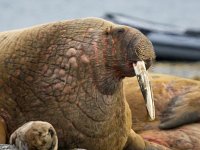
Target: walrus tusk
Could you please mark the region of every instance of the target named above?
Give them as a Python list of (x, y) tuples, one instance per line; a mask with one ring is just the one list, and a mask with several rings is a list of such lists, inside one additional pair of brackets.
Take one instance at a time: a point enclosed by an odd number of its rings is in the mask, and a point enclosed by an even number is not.
[(138, 61), (137, 63), (133, 63), (133, 67), (138, 80), (138, 82), (140, 86), (141, 91), (145, 101), (147, 110), (150, 118), (150, 120), (154, 120), (155, 118), (155, 109), (153, 95), (150, 82), (148, 76), (148, 71), (147, 73), (144, 61)]

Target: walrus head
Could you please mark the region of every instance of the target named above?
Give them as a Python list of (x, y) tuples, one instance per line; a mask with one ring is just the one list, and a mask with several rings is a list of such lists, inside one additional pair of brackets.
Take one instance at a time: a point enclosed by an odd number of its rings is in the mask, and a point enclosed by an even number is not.
[(100, 33), (95, 30), (93, 34), (98, 34), (94, 40), (93, 44), (93, 48), (96, 54), (92, 58), (92, 66), (94, 70), (93, 72), (94, 76), (94, 80), (97, 81), (98, 85), (101, 85), (99, 89), (102, 93), (107, 94), (112, 94), (116, 91), (118, 81), (119, 81), (125, 77), (132, 77), (136, 75), (132, 65), (135, 64), (139, 61), (143, 61), (145, 64), (147, 70), (150, 66), (155, 58), (154, 50), (152, 44), (149, 39), (136, 29), (127, 26), (111, 24), (112, 25), (108, 26), (102, 31)]
[[(152, 94), (147, 75), (146, 74), (146, 70), (150, 67), (152, 63), (155, 58), (154, 50), (152, 44), (147, 37), (142, 34), (141, 32), (136, 29), (127, 26), (119, 25), (114, 25), (112, 24), (109, 28), (108, 26), (99, 39), (92, 43), (95, 45), (94, 49), (98, 51), (95, 55), (93, 63), (93, 75), (95, 83), (100, 92), (106, 95), (111, 95), (115, 93), (120, 85), (120, 81), (125, 77), (132, 77), (136, 75), (138, 76), (138, 78), (142, 93), (144, 97), (147, 107), (151, 119), (154, 119), (155, 115), (154, 104), (152, 98)], [(142, 68), (138, 68), (140, 63), (137, 62), (142, 62), (143, 65)], [(145, 71), (139, 71), (143, 69)]]
[[(113, 45), (111, 50), (107, 52), (112, 54), (106, 54), (106, 59), (104, 60), (108, 63), (105, 64), (111, 68), (110, 64), (116, 71), (116, 73), (119, 78), (127, 77), (131, 77), (136, 75), (133, 68), (133, 63), (135, 64), (139, 61), (144, 61), (147, 69), (151, 66), (152, 63), (155, 58), (155, 55), (154, 50), (152, 44), (141, 32), (136, 29), (125, 26), (119, 26), (111, 28), (109, 31), (107, 31), (109, 41)], [(112, 56), (112, 59), (110, 59), (110, 56)]]

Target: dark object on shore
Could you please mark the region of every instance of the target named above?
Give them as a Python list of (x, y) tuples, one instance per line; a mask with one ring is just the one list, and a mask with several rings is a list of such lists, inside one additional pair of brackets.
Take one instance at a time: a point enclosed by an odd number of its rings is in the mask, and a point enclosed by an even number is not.
[(187, 61), (200, 61), (200, 30), (191, 29), (193, 30), (183, 28), (176, 26), (166, 24), (162, 24), (149, 21), (147, 21), (137, 18), (121, 14), (115, 13), (107, 13), (104, 18), (113, 22), (134, 27), (138, 29), (146, 35), (150, 39), (153, 44), (154, 45), (158, 61), (159, 60), (168, 60)]
[(0, 150), (18, 150), (15, 146), (7, 144), (0, 144)]

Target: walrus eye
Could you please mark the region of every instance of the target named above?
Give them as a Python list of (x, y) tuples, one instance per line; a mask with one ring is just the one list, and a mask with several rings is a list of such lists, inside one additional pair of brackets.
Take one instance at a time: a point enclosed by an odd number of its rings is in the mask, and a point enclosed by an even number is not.
[(119, 36), (125, 32), (125, 31), (124, 27), (117, 27), (113, 28), (113, 29), (112, 33), (113, 32), (112, 34), (116, 36)]
[(145, 101), (147, 110), (150, 118), (152, 120), (156, 119), (155, 118), (155, 108), (154, 104), (153, 95), (150, 82), (148, 77), (148, 73), (147, 73), (144, 61), (139, 61), (135, 63), (133, 63), (133, 67), (138, 80), (138, 82), (140, 86), (141, 91)]
[(105, 33), (105, 35), (109, 35), (111, 32), (113, 28), (111, 25), (110, 27), (106, 28)]
[(120, 26), (121, 27), (115, 27), (113, 28), (112, 26), (108, 28), (105, 30), (105, 35), (109, 35), (110, 34), (116, 36), (118, 36), (124, 33), (125, 32), (125, 28)]
[(123, 28), (118, 28), (116, 32), (119, 34), (121, 34), (125, 32), (125, 29)]

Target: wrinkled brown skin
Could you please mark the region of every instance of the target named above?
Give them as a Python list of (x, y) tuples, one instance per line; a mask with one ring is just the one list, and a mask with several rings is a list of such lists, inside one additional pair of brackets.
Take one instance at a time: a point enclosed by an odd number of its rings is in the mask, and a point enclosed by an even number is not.
[[(157, 143), (175, 150), (199, 150), (200, 144), (200, 124), (194, 122), (200, 122), (200, 82), (198, 81), (177, 77), (168, 75), (156, 74), (151, 74), (152, 78), (152, 86), (154, 95), (156, 112), (156, 120), (152, 122), (148, 120), (144, 105), (144, 101), (139, 88), (137, 84), (136, 78), (126, 78), (124, 81), (124, 86), (126, 98), (130, 106), (132, 113), (132, 122), (133, 120), (132, 128), (144, 138), (149, 141)], [(169, 129), (167, 130), (161, 130), (163, 129)]]
[(7, 138), (17, 128), (23, 124), (31, 120), (33, 121), (38, 120), (50, 122), (54, 126), (58, 136), (59, 145), (59, 149), (82, 148), (89, 150), (122, 150), (125, 145), (132, 145), (131, 149), (136, 149), (137, 145), (133, 144), (135, 140), (138, 136), (139, 146), (138, 150), (146, 148), (143, 139), (141, 138), (131, 130), (131, 115), (129, 107), (124, 97), (122, 79), (126, 76), (134, 76), (135, 74), (132, 67), (132, 63), (140, 60), (144, 60), (148, 68), (155, 56), (151, 42), (142, 34), (138, 30), (125, 26), (117, 25), (101, 19), (93, 18), (79, 19), (46, 24), (25, 29), (0, 33), (0, 114), (6, 123), (7, 127)]

